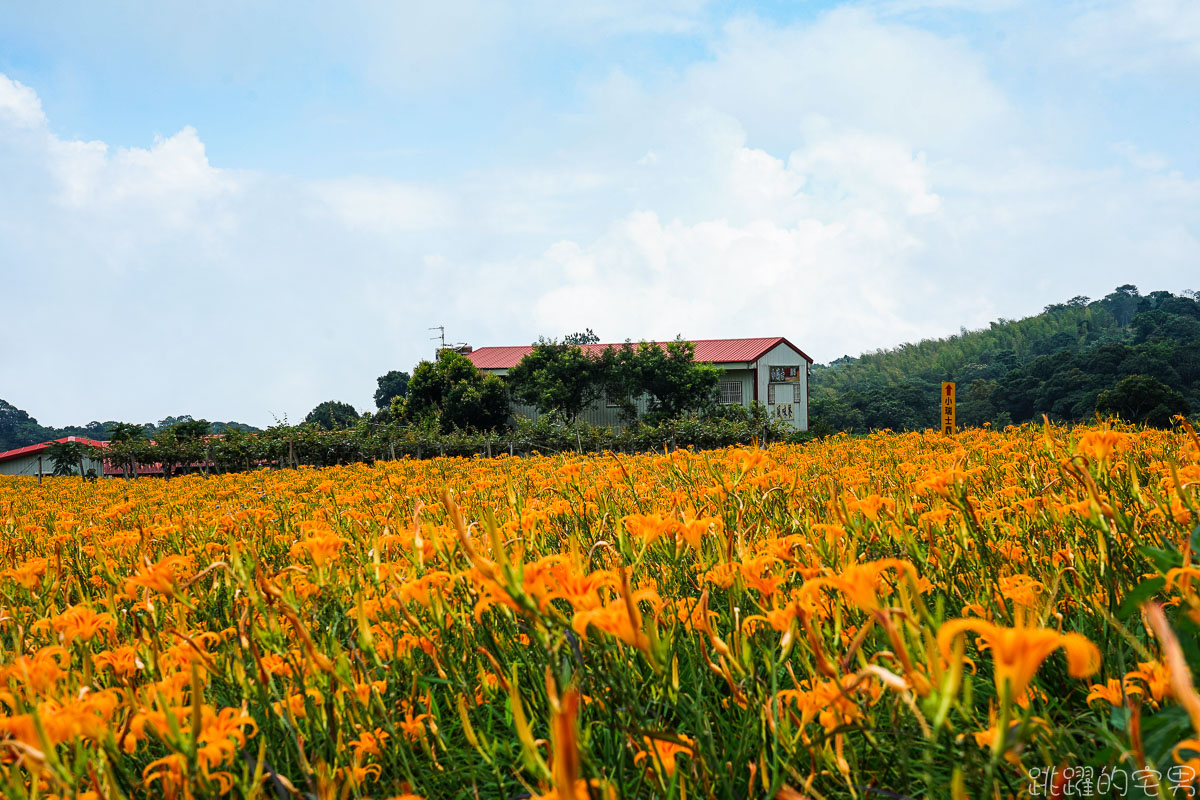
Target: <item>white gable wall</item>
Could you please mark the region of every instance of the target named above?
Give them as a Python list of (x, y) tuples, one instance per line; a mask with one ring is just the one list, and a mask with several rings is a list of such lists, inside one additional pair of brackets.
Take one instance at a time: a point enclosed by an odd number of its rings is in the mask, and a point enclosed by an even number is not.
[(757, 363), (757, 395), (759, 403), (764, 406), (772, 417), (787, 411), (783, 403), (770, 404), (770, 379), (771, 367), (797, 367), (796, 380), (786, 382), (792, 389), (792, 397), (790, 422), (798, 430), (808, 430), (808, 374), (809, 364), (803, 356), (786, 343), (780, 343), (761, 357)]

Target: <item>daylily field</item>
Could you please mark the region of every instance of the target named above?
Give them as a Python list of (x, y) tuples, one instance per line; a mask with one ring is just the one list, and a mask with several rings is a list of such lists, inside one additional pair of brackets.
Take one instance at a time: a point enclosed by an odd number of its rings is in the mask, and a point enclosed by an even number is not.
[(1200, 771), (1200, 701), (1192, 682), (1200, 663), (1200, 567), (1192, 566), (1200, 499), (1200, 442), (1187, 426), (1173, 431), (1038, 426), (958, 434), (882, 434), (760, 449), (658, 454), (439, 460), (129, 481), (0, 477), (0, 785), (7, 797), (509, 798), (982, 798), (1019, 796), (1186, 797)]

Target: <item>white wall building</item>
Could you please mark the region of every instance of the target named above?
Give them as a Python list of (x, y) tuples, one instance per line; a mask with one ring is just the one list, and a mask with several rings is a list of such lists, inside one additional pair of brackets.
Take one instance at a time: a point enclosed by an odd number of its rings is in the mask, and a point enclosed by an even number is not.
[[(787, 421), (798, 430), (808, 430), (808, 382), (812, 359), (784, 337), (738, 339), (694, 340), (696, 361), (712, 364), (724, 371), (719, 387), (721, 403), (748, 406), (755, 402), (765, 406), (771, 417)], [(532, 346), (481, 347), (464, 353), (480, 370), (502, 376), (533, 350)], [(618, 426), (622, 424), (618, 406), (603, 397), (582, 413), (581, 418), (594, 425)], [(581, 347), (591, 356), (620, 344), (588, 344)], [(514, 413), (537, 419), (537, 408), (517, 404), (513, 409)], [(636, 400), (639, 414), (646, 412), (647, 399), (643, 397)]]

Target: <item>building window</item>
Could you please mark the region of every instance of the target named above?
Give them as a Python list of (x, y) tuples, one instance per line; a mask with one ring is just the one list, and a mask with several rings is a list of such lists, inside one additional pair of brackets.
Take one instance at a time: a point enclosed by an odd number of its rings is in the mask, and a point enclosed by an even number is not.
[(719, 385), (719, 402), (724, 405), (736, 404), (740, 405), (743, 404), (743, 384), (741, 380), (735, 381), (721, 381)]
[(770, 406), (778, 403), (789, 404), (795, 402), (799, 393), (795, 390), (794, 383), (768, 383), (767, 401)]
[(799, 366), (769, 366), (769, 381), (773, 383), (796, 382), (800, 380), (801, 374)]

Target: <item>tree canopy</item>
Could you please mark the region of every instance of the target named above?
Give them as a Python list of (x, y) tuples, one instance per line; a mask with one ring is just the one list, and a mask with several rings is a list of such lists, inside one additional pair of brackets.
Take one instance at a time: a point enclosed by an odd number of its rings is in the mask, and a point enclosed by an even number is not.
[(444, 432), (455, 430), (494, 430), (503, 426), (508, 416), (508, 398), (504, 382), (496, 376), (483, 374), (467, 357), (452, 350), (447, 349), (440, 352), (436, 361), (422, 361), (414, 369), (403, 404), (393, 403), (393, 415), (415, 422), (434, 425)]
[(1125, 377), (1111, 389), (1101, 392), (1096, 401), (1097, 413), (1115, 415), (1127, 421), (1162, 428), (1169, 427), (1174, 415), (1186, 415), (1190, 413), (1190, 406), (1181, 393), (1149, 375), (1138, 374)]
[(633, 355), (633, 372), (637, 379), (636, 388), (649, 397), (651, 414), (661, 418), (673, 418), (686, 411), (702, 408), (714, 401), (721, 374), (718, 368), (694, 361), (695, 347), (694, 343), (677, 340), (661, 344), (640, 342)]
[(515, 399), (538, 408), (543, 413), (558, 412), (573, 420), (590, 404), (603, 396), (629, 420), (636, 418), (636, 399), (647, 397), (650, 416), (655, 419), (674, 418), (685, 412), (704, 408), (714, 402), (721, 371), (714, 366), (694, 362), (694, 344), (677, 339), (667, 343), (641, 342), (635, 345), (631, 342), (607, 348), (597, 355), (588, 355), (580, 346), (543, 339), (508, 373), (507, 382)]
[(113, 422), (108, 428), (109, 440), (115, 443), (122, 443), (146, 438), (146, 431), (144, 426), (132, 423), (118, 422)]
[(66, 441), (62, 442), (55, 441), (46, 451), (47, 458), (53, 462), (52, 474), (56, 476), (68, 476), (82, 474), (84, 460), (89, 452), (89, 448), (81, 442)]
[(558, 413), (569, 419), (576, 419), (582, 410), (598, 398), (603, 393), (603, 381), (600, 374), (601, 364), (597, 359), (589, 357), (580, 346), (541, 338), (534, 346), (532, 351), (507, 373), (506, 379), (509, 390), (517, 401), (536, 407), (543, 414)]
[(358, 422), (360, 416), (354, 407), (350, 404), (334, 400), (329, 400), (321, 403), (306, 415), (304, 422), (317, 425), (327, 430), (352, 427)]
[(563, 337), (563, 343), (569, 345), (599, 344), (600, 340), (599, 336), (589, 327), (582, 332), (577, 332), (569, 334)]
[(180, 441), (196, 440), (204, 437), (210, 435), (212, 425), (206, 420), (203, 419), (197, 420), (189, 418), (180, 420), (168, 428)]
[(403, 398), (406, 394), (411, 377), (409, 373), (396, 370), (392, 370), (377, 379), (377, 388), (374, 394), (374, 401), (377, 409), (381, 411), (389, 408), (395, 398)]

